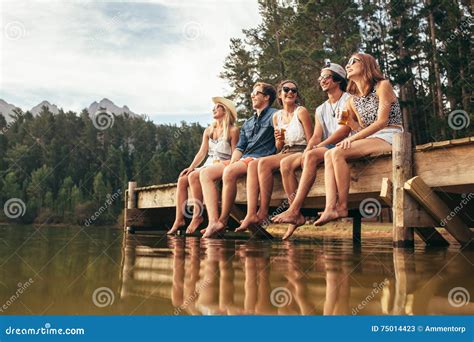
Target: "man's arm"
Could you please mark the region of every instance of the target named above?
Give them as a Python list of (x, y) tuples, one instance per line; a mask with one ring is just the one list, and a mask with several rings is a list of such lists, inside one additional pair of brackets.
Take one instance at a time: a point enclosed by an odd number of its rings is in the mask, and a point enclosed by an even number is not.
[(338, 143), (348, 136), (351, 131), (350, 127), (346, 125), (340, 125), (340, 127), (332, 134), (326, 139), (319, 144), (318, 143), (318, 147), (320, 147), (325, 146), (330, 144), (334, 144), (334, 145)]

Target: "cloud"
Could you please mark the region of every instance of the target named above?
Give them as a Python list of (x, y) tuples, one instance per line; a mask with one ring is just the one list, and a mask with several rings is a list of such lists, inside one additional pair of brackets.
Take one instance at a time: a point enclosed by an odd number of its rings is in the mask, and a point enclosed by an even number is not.
[(259, 22), (257, 2), (248, 0), (236, 1), (180, 1), (162, 0), (134, 2), (128, 1), (32, 1), (18, 0), (1, 3), (1, 23), (4, 33), (1, 40), (0, 81), (0, 97), (23, 108), (30, 108), (45, 99), (63, 108), (77, 111), (89, 105), (92, 101), (107, 97), (120, 106), (126, 104), (135, 112), (148, 114), (153, 117), (160, 113), (177, 114), (205, 113), (212, 107), (210, 97), (224, 94), (230, 90), (224, 82), (218, 78), (225, 58), (229, 51), (229, 41), (231, 37), (242, 36), (241, 29), (256, 26)]

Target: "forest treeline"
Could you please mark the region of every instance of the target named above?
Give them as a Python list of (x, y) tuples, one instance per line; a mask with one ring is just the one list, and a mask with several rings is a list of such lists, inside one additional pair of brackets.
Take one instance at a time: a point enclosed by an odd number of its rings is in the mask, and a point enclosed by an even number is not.
[(431, 141), (474, 135), (471, 114), (474, 102), (474, 85), (472, 49), (472, 16), (470, 0), (424, 0), (420, 1), (394, 0), (337, 0), (333, 1), (309, 0), (258, 0), (262, 22), (253, 28), (244, 30), (244, 38), (231, 38), (231, 51), (225, 61), (224, 69), (220, 76), (233, 87), (232, 98), (244, 108), (242, 114), (250, 113), (251, 104), (249, 95), (255, 80), (264, 80), (274, 84), (288, 78), (298, 82), (307, 107), (312, 111), (325, 100), (325, 94), (320, 91), (317, 80), (320, 71), (327, 60), (344, 66), (353, 52), (371, 53), (378, 60), (384, 74), (393, 84), (398, 94), (407, 127), (413, 135), (414, 143), (419, 144)]
[[(262, 80), (276, 85), (282, 79), (290, 78), (298, 82), (307, 107), (312, 111), (325, 100), (325, 95), (319, 89), (317, 80), (320, 70), (328, 60), (344, 65), (353, 52), (361, 51), (373, 54), (398, 93), (406, 125), (416, 144), (445, 139), (474, 136), (470, 115), (474, 100), (473, 87), (471, 29), (473, 21), (469, 0), (380, 1), (259, 0), (259, 8), (262, 21), (258, 26), (244, 31), (244, 38), (233, 38), (230, 42), (231, 51), (226, 59), (220, 76), (228, 82), (233, 91), (229, 96), (239, 105), (239, 117), (244, 118), (251, 114), (250, 94), (255, 81)], [(23, 214), (12, 221), (16, 222), (102, 224), (115, 222), (123, 206), (123, 195), (128, 181), (132, 179), (143, 185), (173, 182), (183, 168), (189, 165), (200, 144), (204, 128), (198, 124), (156, 125), (148, 119), (116, 116), (112, 127), (102, 130), (96, 128), (85, 110), (79, 114), (62, 111), (55, 116), (45, 109), (36, 117), (17, 110), (13, 121), (7, 125), (4, 117), (0, 115), (0, 197), (2, 205), (12, 198), (20, 199), (26, 205)], [(8, 220), (3, 209), (0, 213), (0, 220)]]
[[(44, 106), (42, 112), (34, 117), (28, 112), (24, 113), (17, 109), (12, 121), (7, 124), (4, 116), (0, 114), (0, 198), (4, 210), (0, 210), (0, 220), (21, 223), (66, 223), (86, 225), (115, 223), (123, 207), (123, 198), (128, 181), (133, 179), (141, 185), (145, 185), (174, 182), (180, 170), (188, 166), (201, 142), (204, 128), (198, 124), (164, 125), (156, 125), (151, 121), (144, 118), (131, 118), (126, 116), (115, 116), (111, 126), (101, 131), (85, 110), (79, 115), (73, 112), (62, 112), (54, 115)], [(6, 202), (14, 198), (21, 201), (11, 203), (5, 207)]]

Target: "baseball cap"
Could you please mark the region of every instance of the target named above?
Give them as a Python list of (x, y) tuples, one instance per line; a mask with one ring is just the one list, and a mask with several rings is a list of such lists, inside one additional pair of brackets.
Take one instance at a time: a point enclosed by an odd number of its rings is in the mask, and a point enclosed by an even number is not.
[(345, 79), (346, 77), (346, 72), (344, 68), (340, 65), (335, 63), (327, 63), (325, 67), (321, 70), (329, 70), (337, 74), (343, 78)]

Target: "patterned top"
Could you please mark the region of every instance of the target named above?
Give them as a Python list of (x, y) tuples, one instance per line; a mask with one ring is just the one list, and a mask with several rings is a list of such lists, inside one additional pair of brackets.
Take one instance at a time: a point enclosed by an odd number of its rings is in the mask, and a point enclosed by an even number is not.
[[(374, 90), (366, 96), (359, 96), (353, 95), (354, 104), (362, 122), (364, 125), (366, 127), (376, 121), (378, 116), (377, 114), (379, 106), (379, 99), (376, 93), (375, 87)], [(402, 115), (398, 99), (396, 99), (391, 105), (389, 115), (389, 120), (387, 125), (403, 126), (402, 119)]]

